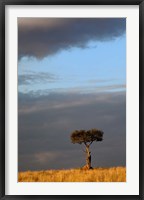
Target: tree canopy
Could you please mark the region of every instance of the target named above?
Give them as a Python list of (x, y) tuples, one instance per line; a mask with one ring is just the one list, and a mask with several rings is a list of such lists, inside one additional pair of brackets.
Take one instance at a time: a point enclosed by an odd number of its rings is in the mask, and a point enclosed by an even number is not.
[(103, 139), (103, 134), (104, 134), (102, 130), (94, 129), (90, 129), (92, 130), (75, 130), (75, 131), (71, 133), (71, 139), (72, 143), (76, 143), (80, 144), (84, 143), (85, 147), (86, 148), (84, 152), (86, 153), (86, 165), (82, 168), (87, 169), (92, 169), (91, 164), (91, 157), (90, 146), (93, 142), (94, 141), (102, 141)]
[(103, 139), (103, 131), (96, 129), (93, 129), (89, 130), (75, 130), (75, 131), (71, 133), (71, 139), (72, 143), (78, 143), (80, 144), (85, 143), (83, 144), (92, 143), (94, 141), (102, 141)]

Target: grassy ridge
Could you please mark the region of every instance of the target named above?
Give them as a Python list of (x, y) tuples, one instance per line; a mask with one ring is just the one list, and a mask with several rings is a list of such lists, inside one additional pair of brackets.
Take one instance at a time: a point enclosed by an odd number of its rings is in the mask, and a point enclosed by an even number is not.
[(111, 168), (95, 168), (92, 170), (73, 169), (67, 170), (53, 170), (39, 171), (35, 171), (19, 172), (18, 177), (18, 181), (21, 182), (126, 182), (126, 168), (124, 167), (113, 167)]

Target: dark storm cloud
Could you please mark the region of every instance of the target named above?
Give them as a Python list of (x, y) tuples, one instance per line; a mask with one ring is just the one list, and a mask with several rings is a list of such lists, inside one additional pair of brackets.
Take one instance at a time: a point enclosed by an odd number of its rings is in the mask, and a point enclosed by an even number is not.
[(18, 131), (19, 143), (19, 170), (32, 170), (53, 169), (68, 168), (79, 167), (85, 164), (85, 156), (82, 150), (82, 145), (72, 144), (70, 140), (70, 133), (76, 129), (85, 129), (98, 128), (104, 130), (104, 141), (95, 143), (92, 146), (92, 166), (111, 166), (126, 165), (126, 109), (125, 92), (116, 92), (114, 93), (85, 94), (73, 94), (69, 93), (65, 94), (52, 94), (45, 96), (39, 96), (35, 97), (31, 95), (19, 93), (19, 126)]
[(125, 18), (18, 18), (18, 46), (19, 58), (26, 56), (33, 56), (38, 58), (42, 58), (46, 56), (54, 54), (61, 50), (68, 49), (74, 47), (86, 48), (89, 41), (99, 41), (103, 42), (107, 40), (111, 40), (123, 35), (125, 33), (126, 27)]
[(53, 82), (58, 80), (58, 77), (53, 74), (49, 73), (38, 72), (40, 73), (31, 72), (31, 73), (26, 74), (22, 74), (18, 76), (18, 84), (19, 86), (24, 85), (28, 85), (34, 83), (48, 83)]

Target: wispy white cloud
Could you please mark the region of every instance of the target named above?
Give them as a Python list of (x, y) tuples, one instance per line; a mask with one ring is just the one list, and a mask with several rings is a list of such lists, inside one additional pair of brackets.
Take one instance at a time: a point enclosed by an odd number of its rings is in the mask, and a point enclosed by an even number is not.
[(18, 79), (18, 85), (20, 86), (25, 85), (29, 85), (37, 83), (43, 84), (46, 83), (52, 83), (58, 80), (60, 80), (58, 79), (60, 78), (55, 75), (47, 72), (48, 73), (44, 72), (38, 72), (40, 73), (33, 72), (29, 72), (31, 73), (19, 74)]
[[(126, 85), (124, 84), (109, 84), (105, 85), (104, 83), (106, 82), (100, 82), (102, 83), (98, 84), (93, 83), (89, 85), (80, 86), (74, 87), (68, 87), (66, 86), (62, 88), (57, 87), (49, 89), (43, 89), (33, 88), (33, 90), (32, 91), (31, 87), (27, 88), (26, 92), (22, 89), (23, 94), (24, 93), (28, 93), (35, 97), (48, 95), (53, 94), (75, 94), (94, 94), (102, 92), (110, 92), (121, 91), (125, 91), (126, 87)], [(19, 88), (20, 93), (21, 92), (21, 88)], [(46, 85), (45, 86), (46, 88)]]

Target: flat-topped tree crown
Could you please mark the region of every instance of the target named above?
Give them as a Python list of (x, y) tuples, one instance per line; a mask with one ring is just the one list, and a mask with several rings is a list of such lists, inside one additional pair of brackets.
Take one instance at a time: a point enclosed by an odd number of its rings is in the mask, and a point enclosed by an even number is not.
[(103, 139), (103, 131), (96, 129), (92, 129), (87, 131), (83, 130), (75, 130), (71, 135), (71, 139), (72, 143), (80, 143), (78, 144), (85, 143), (92, 143), (94, 141), (102, 141)]

